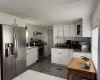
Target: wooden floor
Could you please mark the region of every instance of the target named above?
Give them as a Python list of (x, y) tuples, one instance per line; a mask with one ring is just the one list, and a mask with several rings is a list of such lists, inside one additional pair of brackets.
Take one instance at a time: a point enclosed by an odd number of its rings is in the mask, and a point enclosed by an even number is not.
[[(67, 73), (66, 75), (67, 71), (67, 68), (65, 67), (63, 67), (52, 64), (51, 63), (50, 57), (47, 58), (43, 59), (45, 60), (41, 60), (41, 61), (36, 63), (30, 67), (29, 68), (29, 69), (40, 72), (51, 75), (62, 78), (66, 79)], [(59, 70), (59, 68), (60, 68), (60, 69)]]

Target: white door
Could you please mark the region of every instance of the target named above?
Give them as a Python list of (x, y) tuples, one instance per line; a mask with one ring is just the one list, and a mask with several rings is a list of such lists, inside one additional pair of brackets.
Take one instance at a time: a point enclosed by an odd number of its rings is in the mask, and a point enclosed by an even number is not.
[(48, 29), (48, 55), (52, 54), (51, 53), (51, 49), (53, 46), (53, 30), (52, 29)]
[(58, 29), (59, 29), (57, 25), (53, 26), (53, 37), (56, 37), (54, 38), (58, 37), (59, 32)]
[(64, 25), (64, 37), (69, 37), (69, 25)]
[(76, 33), (76, 25), (74, 24), (70, 24), (70, 37), (75, 37)]
[(63, 35), (64, 30), (63, 25), (59, 25), (59, 37), (63, 37), (64, 33)]
[(68, 61), (69, 57), (69, 54), (68, 56), (69, 52), (66, 48), (66, 50), (63, 50), (61, 56), (62, 54), (61, 63), (60, 64), (64, 65), (68, 65), (69, 59)]

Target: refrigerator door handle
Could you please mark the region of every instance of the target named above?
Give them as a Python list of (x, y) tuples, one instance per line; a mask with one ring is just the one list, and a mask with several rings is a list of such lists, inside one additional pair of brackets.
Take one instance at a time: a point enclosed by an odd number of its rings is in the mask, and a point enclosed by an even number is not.
[(16, 35), (14, 33), (14, 57), (17, 58), (17, 44)]

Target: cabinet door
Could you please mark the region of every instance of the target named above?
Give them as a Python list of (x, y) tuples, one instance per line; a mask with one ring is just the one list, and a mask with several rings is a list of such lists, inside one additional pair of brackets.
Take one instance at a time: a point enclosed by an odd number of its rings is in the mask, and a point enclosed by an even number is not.
[(25, 27), (25, 20), (20, 18), (16, 17), (16, 25), (20, 27)]
[(63, 37), (64, 33), (63, 35), (64, 32), (64, 28), (63, 25), (59, 25), (59, 35), (57, 36), (62, 37)]
[(51, 63), (59, 64), (59, 59), (58, 50), (53, 48), (51, 54)]
[(13, 25), (14, 23), (14, 16), (8, 15), (9, 14), (0, 13), (0, 24), (2, 24)]
[(74, 53), (73, 54), (73, 50), (69, 50), (69, 63), (72, 58)]
[(34, 64), (38, 59), (38, 55), (37, 48), (33, 48), (31, 52), (32, 54), (32, 64)]
[(80, 21), (76, 23), (76, 36), (78, 37), (82, 37), (82, 22)]
[(73, 37), (75, 37), (76, 33), (76, 28), (75, 24), (70, 24), (70, 35), (68, 36)]
[(59, 33), (58, 29), (59, 29), (57, 25), (56, 25), (54, 26), (53, 27), (53, 37), (56, 37), (54, 38), (58, 37), (58, 33)]
[(69, 54), (68, 56), (69, 52), (68, 50), (64, 50), (64, 52), (63, 50), (61, 54), (62, 56), (60, 63), (60, 64), (64, 65), (68, 65), (69, 59), (68, 61), (69, 57)]
[(31, 49), (27, 49), (29, 50), (26, 50), (26, 55), (27, 53), (26, 58), (26, 65), (27, 67), (31, 65), (32, 65), (32, 58)]
[(69, 37), (69, 25), (64, 25), (64, 37)]

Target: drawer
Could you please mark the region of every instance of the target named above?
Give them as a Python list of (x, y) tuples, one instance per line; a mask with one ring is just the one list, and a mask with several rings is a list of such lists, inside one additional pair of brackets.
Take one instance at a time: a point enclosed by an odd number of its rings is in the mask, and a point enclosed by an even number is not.
[(53, 52), (59, 51), (59, 49), (53, 48), (50, 50)]

